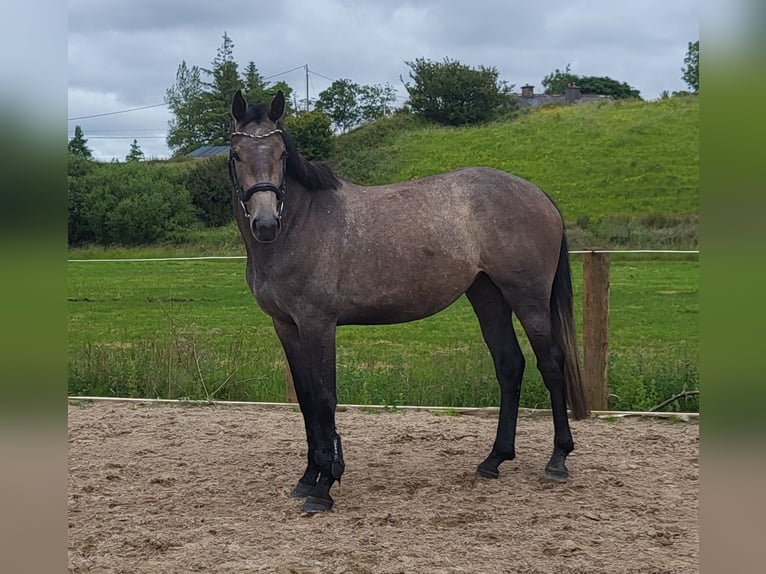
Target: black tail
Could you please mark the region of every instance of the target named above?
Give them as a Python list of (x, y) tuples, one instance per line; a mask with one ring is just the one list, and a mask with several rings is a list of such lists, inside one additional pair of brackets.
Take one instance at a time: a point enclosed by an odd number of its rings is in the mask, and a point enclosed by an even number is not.
[(550, 304), (553, 337), (561, 349), (564, 355), (564, 374), (566, 394), (568, 402), (575, 420), (579, 420), (587, 417), (590, 411), (587, 404), (580, 369), (580, 363), (574, 322), (573, 305), (573, 296), (567, 240), (564, 234), (562, 239), (558, 264), (553, 283)]

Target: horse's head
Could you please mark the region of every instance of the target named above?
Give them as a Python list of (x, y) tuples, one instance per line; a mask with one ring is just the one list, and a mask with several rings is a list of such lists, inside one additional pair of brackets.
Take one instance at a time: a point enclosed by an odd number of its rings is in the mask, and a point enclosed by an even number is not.
[(269, 243), (275, 240), (281, 228), (281, 214), (285, 191), (285, 171), (287, 152), (279, 123), (284, 112), (285, 100), (282, 92), (278, 91), (270, 103), (249, 106), (239, 89), (232, 99), (231, 112), (234, 121), (230, 141), (229, 171), (237, 197), (248, 220), (251, 232), (255, 239), (262, 243)]

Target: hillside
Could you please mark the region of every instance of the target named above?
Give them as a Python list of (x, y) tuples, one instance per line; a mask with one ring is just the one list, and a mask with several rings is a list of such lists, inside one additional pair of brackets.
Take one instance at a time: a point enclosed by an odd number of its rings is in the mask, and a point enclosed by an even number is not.
[(407, 180), (472, 165), (492, 166), (512, 173), (534, 182), (555, 199), (570, 227), (596, 234), (591, 238), (614, 245), (641, 242), (641, 237), (619, 238), (624, 229), (665, 231), (642, 239), (655, 244), (696, 245), (696, 222), (699, 209), (699, 105), (696, 96), (648, 102), (629, 101), (550, 107), (533, 110), (514, 119), (469, 128), (450, 128), (425, 125), (404, 114), (356, 130), (339, 138), (331, 162), (340, 173), (355, 183), (372, 185)]

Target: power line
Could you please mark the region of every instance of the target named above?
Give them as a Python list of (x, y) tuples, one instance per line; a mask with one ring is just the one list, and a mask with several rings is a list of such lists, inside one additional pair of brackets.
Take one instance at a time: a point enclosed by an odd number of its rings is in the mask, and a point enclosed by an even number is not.
[[(110, 112), (80, 116), (68, 118), (68, 121), (70, 121), (115, 115), (125, 113), (158, 107), (167, 106), (167, 103), (161, 103), (133, 108), (114, 111)], [(303, 68), (307, 65), (304, 64), (288, 70), (262, 78), (264, 81), (281, 76)]]
[[(159, 127), (155, 128), (115, 128), (111, 129), (107, 128), (93, 130), (88, 128), (88, 134), (99, 133), (126, 132), (138, 132), (142, 131), (147, 132), (153, 132), (162, 131), (166, 130), (166, 127)], [(70, 129), (69, 132), (74, 133), (75, 129)]]
[(88, 140), (93, 139), (125, 139), (129, 140), (136, 139), (164, 139), (167, 137), (164, 135), (142, 135), (120, 136), (112, 136), (98, 135), (90, 136), (90, 134), (87, 138)]
[[(309, 68), (309, 73), (316, 75), (330, 81), (334, 82), (338, 81), (337, 79), (329, 77), (329, 76), (314, 71), (310, 69)], [(395, 96), (395, 99), (402, 100), (408, 100), (408, 97), (399, 95), (398, 96), (398, 92)], [(397, 92), (396, 88), (394, 88)]]
[(301, 69), (305, 68), (305, 63), (304, 65), (300, 65), (288, 70), (262, 78), (264, 81), (278, 77), (298, 70)]
[(315, 71), (309, 69), (309, 73), (313, 74), (333, 82), (338, 81), (337, 79), (333, 78), (330, 77)]
[(68, 121), (72, 121), (76, 120), (107, 116), (131, 112), (146, 109), (164, 106), (168, 105), (165, 103), (159, 103), (161, 104), (156, 104), (127, 109), (110, 112), (95, 114), (73, 117), (68, 119)]

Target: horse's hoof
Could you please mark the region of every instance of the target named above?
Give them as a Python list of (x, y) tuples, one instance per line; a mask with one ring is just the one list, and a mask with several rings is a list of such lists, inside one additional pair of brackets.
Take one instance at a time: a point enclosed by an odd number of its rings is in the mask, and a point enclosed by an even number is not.
[(307, 496), (302, 509), (306, 513), (312, 513), (325, 512), (331, 510), (334, 501), (331, 499), (318, 498), (313, 496)]
[(481, 465), (479, 465), (476, 470), (476, 473), (479, 477), (493, 479), (498, 479), (499, 475), (499, 471), (495, 468), (495, 469), (484, 467)]
[(559, 483), (563, 483), (567, 482), (569, 474), (567, 468), (558, 469), (546, 467), (543, 475), (545, 479), (550, 481)]
[(315, 486), (312, 484), (307, 484), (299, 481), (290, 493), (290, 498), (306, 498), (310, 493)]

